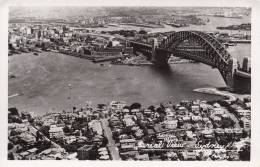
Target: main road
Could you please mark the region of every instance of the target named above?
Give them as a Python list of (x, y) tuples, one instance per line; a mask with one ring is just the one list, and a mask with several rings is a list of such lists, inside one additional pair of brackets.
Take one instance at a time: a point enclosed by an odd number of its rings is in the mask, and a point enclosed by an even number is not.
[(31, 134), (32, 133), (35, 137), (37, 133), (38, 130), (41, 136), (42, 134), (43, 137), (46, 141), (51, 142), (52, 145), (56, 147), (54, 148), (63, 149), (60, 145), (56, 143), (47, 137), (40, 131), (39, 130), (39, 129), (35, 127), (35, 126), (31, 124), (31, 126), (29, 126)]
[(104, 131), (104, 135), (106, 136), (108, 140), (108, 144), (107, 146), (110, 152), (112, 159), (113, 160), (121, 160), (118, 149), (113, 138), (112, 137), (112, 133), (110, 128), (109, 127), (108, 119), (106, 117), (105, 119), (101, 119), (101, 121), (102, 127)]

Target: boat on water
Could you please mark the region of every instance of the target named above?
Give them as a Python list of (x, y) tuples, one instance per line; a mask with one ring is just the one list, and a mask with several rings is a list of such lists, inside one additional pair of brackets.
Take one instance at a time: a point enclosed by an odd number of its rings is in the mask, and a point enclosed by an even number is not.
[(230, 46), (236, 46), (238, 44), (236, 43), (231, 43), (227, 42), (222, 44), (227, 48)]
[(238, 44), (236, 43), (228, 43), (229, 46), (236, 46)]

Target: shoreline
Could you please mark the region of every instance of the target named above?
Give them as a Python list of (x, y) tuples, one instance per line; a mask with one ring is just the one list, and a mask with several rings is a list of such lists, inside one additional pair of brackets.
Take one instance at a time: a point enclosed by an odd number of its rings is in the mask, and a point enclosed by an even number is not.
[(207, 94), (209, 94), (221, 96), (227, 98), (226, 102), (227, 101), (232, 102), (232, 101), (236, 101), (238, 99), (242, 99), (246, 97), (250, 96), (250, 94), (240, 94), (232, 93), (228, 91), (224, 90), (223, 91), (213, 87), (208, 87), (204, 88), (199, 88), (192, 90), (195, 92)]

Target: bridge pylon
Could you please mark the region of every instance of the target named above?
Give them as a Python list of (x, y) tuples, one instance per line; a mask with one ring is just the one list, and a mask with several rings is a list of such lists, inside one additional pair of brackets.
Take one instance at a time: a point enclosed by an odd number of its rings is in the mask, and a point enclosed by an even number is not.
[(236, 72), (238, 68), (238, 63), (237, 59), (233, 58), (229, 60), (228, 65), (228, 70), (226, 72), (225, 78), (224, 78), (227, 85), (227, 89), (230, 91), (234, 91), (234, 75)]
[(155, 59), (156, 53), (156, 48), (158, 48), (158, 42), (156, 38), (153, 38), (152, 51), (152, 55), (151, 60), (152, 62), (156, 62), (156, 57)]

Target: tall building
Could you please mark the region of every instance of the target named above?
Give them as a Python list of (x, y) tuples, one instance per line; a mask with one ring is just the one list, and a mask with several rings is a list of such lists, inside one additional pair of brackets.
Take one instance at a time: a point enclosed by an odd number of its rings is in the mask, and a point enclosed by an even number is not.
[(94, 150), (95, 152), (94, 147), (93, 145), (84, 145), (84, 146), (80, 148), (77, 150), (78, 158), (80, 160), (93, 160)]
[(26, 30), (26, 34), (29, 35), (33, 32), (32, 31), (30, 27), (27, 27)]

